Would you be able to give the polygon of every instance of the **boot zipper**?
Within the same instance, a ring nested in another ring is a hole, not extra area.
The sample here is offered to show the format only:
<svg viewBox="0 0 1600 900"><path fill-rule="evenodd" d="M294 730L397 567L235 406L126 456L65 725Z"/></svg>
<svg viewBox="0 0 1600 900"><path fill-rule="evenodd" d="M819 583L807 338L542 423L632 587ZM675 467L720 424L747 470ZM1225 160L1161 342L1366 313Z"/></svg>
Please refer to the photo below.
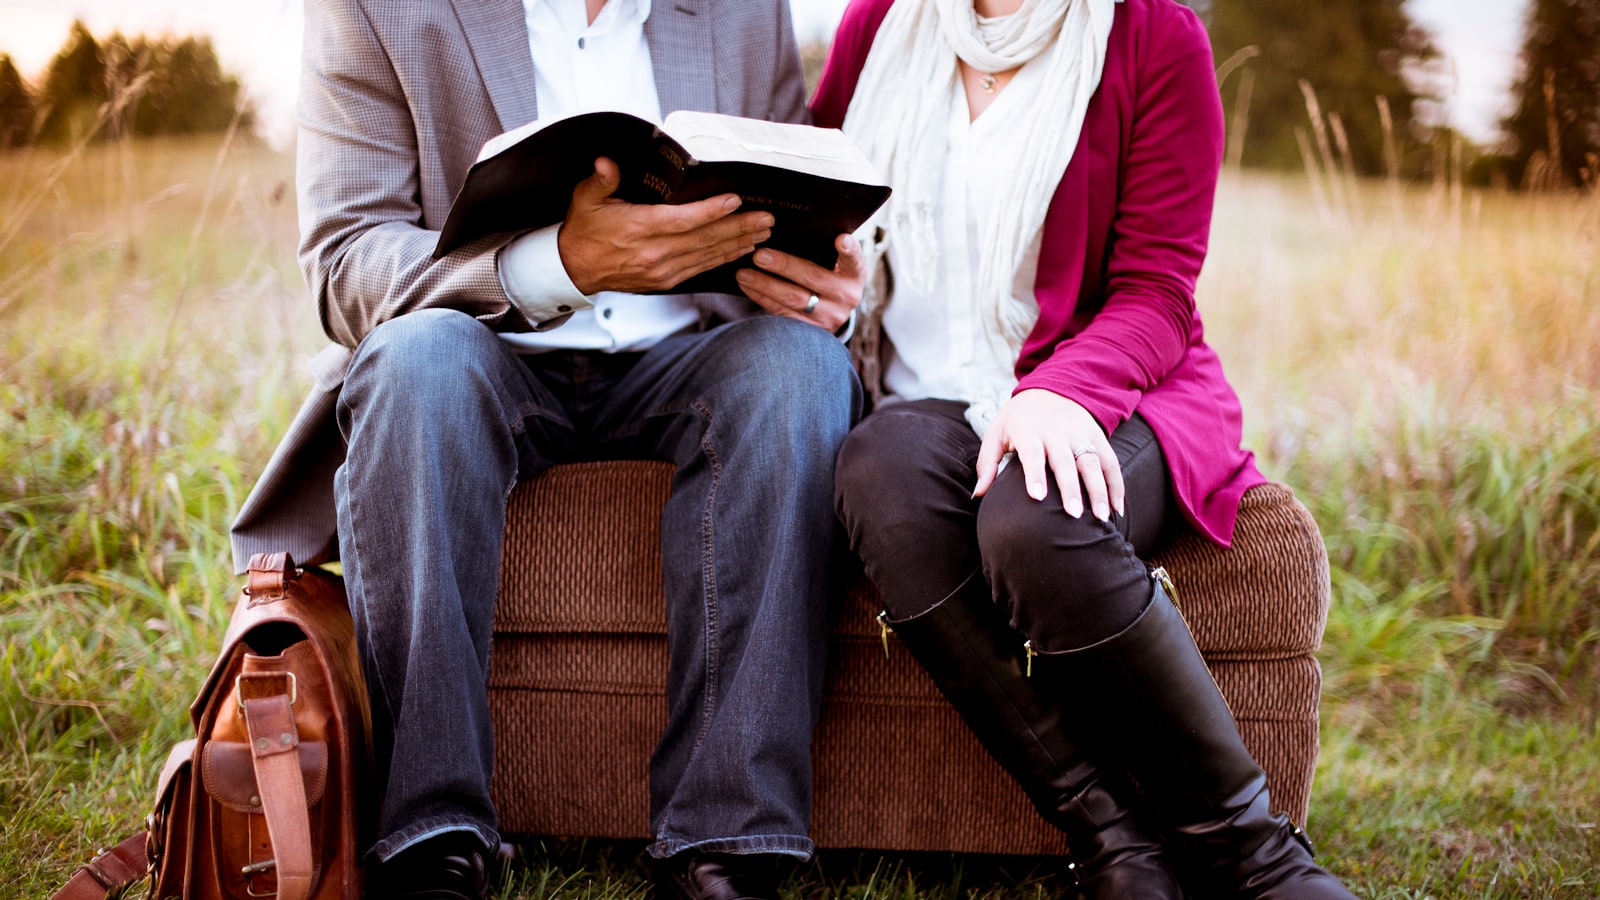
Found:
<svg viewBox="0 0 1600 900"><path fill-rule="evenodd" d="M1156 566L1150 573L1152 578L1160 584L1166 591L1175 609L1179 609L1181 618L1181 610L1178 593L1172 578L1164 566ZM1211 677L1212 682L1216 687L1219 694L1223 696L1224 702L1232 713L1232 705L1222 693L1220 685L1216 681L1215 676L1207 665L1206 671Z"/></svg>
<svg viewBox="0 0 1600 900"><path fill-rule="evenodd" d="M1178 593L1172 578L1164 566L1157 566L1151 572L1151 577L1163 587L1172 601L1175 607L1181 606Z"/></svg>
<svg viewBox="0 0 1600 900"><path fill-rule="evenodd" d="M1161 584L1173 601L1174 607L1179 605L1177 589L1165 567L1157 566L1151 573L1152 578ZM1026 661L1025 677L1031 677L1033 658L1039 654L1032 644L1031 639L1024 642L1024 646Z"/></svg>
<svg viewBox="0 0 1600 900"><path fill-rule="evenodd" d="M889 640L890 628L887 618L888 614L887 610L883 610L876 616L876 620L879 625L882 644L886 659L889 658Z"/></svg>

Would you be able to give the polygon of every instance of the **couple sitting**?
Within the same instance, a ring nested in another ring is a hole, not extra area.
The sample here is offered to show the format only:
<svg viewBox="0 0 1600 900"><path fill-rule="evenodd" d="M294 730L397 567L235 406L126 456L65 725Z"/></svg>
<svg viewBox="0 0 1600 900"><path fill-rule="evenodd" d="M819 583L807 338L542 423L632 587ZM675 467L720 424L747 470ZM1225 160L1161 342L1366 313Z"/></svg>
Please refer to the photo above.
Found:
<svg viewBox="0 0 1600 900"><path fill-rule="evenodd" d="M383 798L366 893L374 898L480 898L497 832L489 791L494 756L486 687L506 498L516 484L558 463L585 458L657 458L678 465L662 525L670 657L668 723L650 763L653 878L660 898L775 897L765 861L809 857L810 749L824 671L826 561L843 532L882 594L887 620L1045 817L1065 832L1085 891L1095 897L1251 896L1348 897L1283 817L1269 814L1267 789L1169 596L1142 560L1181 522L1226 545L1243 491L1263 480L1240 442L1240 408L1202 334L1192 292L1204 255L1223 132L1207 36L1193 13L1169 0L856 0L846 12L809 114L852 135L896 189L863 242L841 234L833 270L760 247L773 221L723 196L681 206L633 206L611 198L619 171L600 159L558 227L480 240L433 260L437 231L481 144L530 119L612 107L654 118L683 107L794 122L809 117L786 0L492 0L382 4L366 0L309 0L299 116L300 259L334 348L319 358L319 384L235 524L236 554L285 549L305 560L341 556L372 702ZM658 292L738 258L747 300Z"/></svg>

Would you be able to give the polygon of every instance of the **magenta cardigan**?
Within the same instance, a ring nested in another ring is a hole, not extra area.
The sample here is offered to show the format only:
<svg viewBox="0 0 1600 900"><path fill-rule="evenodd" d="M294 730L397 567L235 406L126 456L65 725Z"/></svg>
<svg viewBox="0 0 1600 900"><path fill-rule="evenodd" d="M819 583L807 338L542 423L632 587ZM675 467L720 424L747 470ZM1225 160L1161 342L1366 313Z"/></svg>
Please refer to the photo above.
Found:
<svg viewBox="0 0 1600 900"><path fill-rule="evenodd" d="M1242 409L1215 353L1206 343L1192 292L1205 255L1224 135L1223 117L1208 38L1195 14L1171 0L1128 0L1117 3L1102 80L1090 103L1080 141L1047 213L1035 289L1041 313L1017 360L1018 389L1043 388L1079 402L1109 434L1136 410L1149 422L1166 457L1178 502L1190 522L1219 545L1230 544L1241 495L1265 479L1242 446ZM852 0L842 17L811 106L818 126L840 126L871 44L892 0Z"/></svg>

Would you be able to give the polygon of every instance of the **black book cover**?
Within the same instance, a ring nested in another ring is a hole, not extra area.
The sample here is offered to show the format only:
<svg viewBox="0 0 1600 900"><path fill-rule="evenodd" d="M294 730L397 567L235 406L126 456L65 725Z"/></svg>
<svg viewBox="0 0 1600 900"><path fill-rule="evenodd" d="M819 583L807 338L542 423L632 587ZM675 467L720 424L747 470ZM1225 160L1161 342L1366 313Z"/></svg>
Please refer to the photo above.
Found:
<svg viewBox="0 0 1600 900"><path fill-rule="evenodd" d="M617 162L622 178L615 197L633 203L687 203L730 191L742 197L741 211L771 211L776 223L763 246L800 256L831 269L836 260L834 237L855 231L888 197L890 188L878 182L869 164L841 134L831 130L695 113L694 119L733 129L730 133L756 135L755 143L733 146L726 140L685 138L690 145L703 145L702 160L654 123L624 112L589 112L544 124L534 123L490 141L470 171L448 215L435 250L435 259L484 235L546 227L564 220L574 187L593 172L593 160L602 155ZM752 263L745 257L691 278L666 292L715 292L740 294L733 272ZM820 161L808 157L805 150L774 146L774 139L796 148L815 147L817 153L843 153L847 156ZM672 129L680 113L668 118L665 128Z"/></svg>

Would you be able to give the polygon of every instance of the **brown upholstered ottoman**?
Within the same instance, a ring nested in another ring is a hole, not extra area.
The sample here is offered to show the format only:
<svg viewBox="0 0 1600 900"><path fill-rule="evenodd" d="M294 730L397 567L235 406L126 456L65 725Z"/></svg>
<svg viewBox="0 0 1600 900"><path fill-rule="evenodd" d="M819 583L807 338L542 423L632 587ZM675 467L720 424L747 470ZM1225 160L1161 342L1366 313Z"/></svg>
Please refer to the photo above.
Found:
<svg viewBox="0 0 1600 900"><path fill-rule="evenodd" d="M615 838L648 838L647 760L665 717L666 654L658 517L669 490L670 463L610 462L563 465L516 489L510 500L489 694L496 730L495 801L506 833ZM982 749L921 670L891 636L887 658L874 617L879 610L871 584L858 575L835 609L826 694L814 747L816 785L812 835L819 846L1023 854L1064 853L1064 844ZM1193 534L1180 537L1155 560L1173 573L1181 608L1250 748L1268 773L1275 807L1304 823L1317 748L1320 671L1316 658L1330 598L1326 555L1316 524L1286 486L1269 483L1246 494L1232 550L1220 551Z"/></svg>

